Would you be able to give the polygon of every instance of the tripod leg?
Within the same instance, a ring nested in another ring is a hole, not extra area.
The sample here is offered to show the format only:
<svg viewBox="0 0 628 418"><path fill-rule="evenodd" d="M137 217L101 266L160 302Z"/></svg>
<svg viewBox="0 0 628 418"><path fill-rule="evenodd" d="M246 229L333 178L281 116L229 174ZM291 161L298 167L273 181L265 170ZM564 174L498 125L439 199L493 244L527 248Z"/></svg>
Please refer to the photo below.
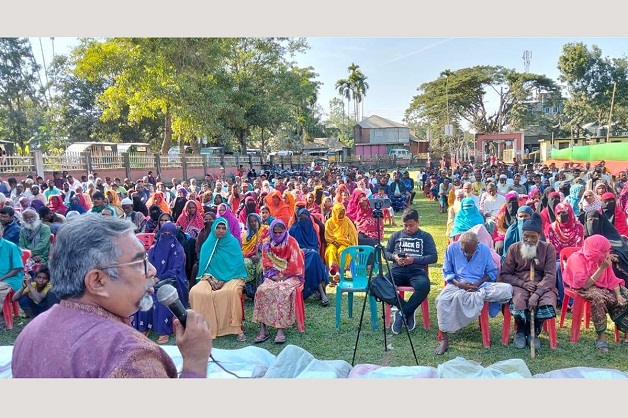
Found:
<svg viewBox="0 0 628 418"><path fill-rule="evenodd" d="M401 308L402 304L401 303L401 299L398 292L396 292L397 302L402 316L403 322L406 332L417 366L419 365L415 350L408 328L406 319L402 309ZM394 286L394 280L388 260L384 260L386 261L387 270L390 274L392 283ZM379 243L376 249L381 255L382 248ZM380 267L380 275L382 275L382 270ZM381 257L380 262L381 264Z"/></svg>
<svg viewBox="0 0 628 418"><path fill-rule="evenodd" d="M368 285L370 282L372 277L372 273L373 269L369 273L368 282L367 280L367 286L361 311L359 324L354 349L351 365L354 366L356 356L359 338L362 326L364 315L366 304L370 294L369 286Z"/></svg>

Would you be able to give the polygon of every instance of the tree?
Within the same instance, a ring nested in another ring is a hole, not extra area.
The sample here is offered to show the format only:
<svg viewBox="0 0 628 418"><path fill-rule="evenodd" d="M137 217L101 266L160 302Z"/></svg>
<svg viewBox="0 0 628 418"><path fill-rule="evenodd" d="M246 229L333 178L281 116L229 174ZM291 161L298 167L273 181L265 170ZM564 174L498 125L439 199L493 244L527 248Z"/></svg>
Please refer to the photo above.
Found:
<svg viewBox="0 0 628 418"><path fill-rule="evenodd" d="M573 131L576 137L579 137L584 125L589 122L597 122L598 126L608 124L614 82L616 86L615 100L613 112L615 125L614 130L625 129L628 125L625 115L628 104L628 61L626 57L611 59L607 57L602 57L602 50L594 44L590 49L584 43L571 43L563 46L563 50L558 61L558 67L560 71L559 80L564 83L569 97L566 101L564 110L567 128Z"/></svg>
<svg viewBox="0 0 628 418"><path fill-rule="evenodd" d="M353 98L354 102L353 117L356 120L360 120L359 109L369 87L368 83L366 81L367 77L359 70L359 65L353 63L348 67L349 73L350 71L348 79L341 79L336 82L335 86L340 96L347 99L347 116L349 113L350 103Z"/></svg>
<svg viewBox="0 0 628 418"><path fill-rule="evenodd" d="M335 137L346 145L352 148L354 139L353 132L353 128L357 121L351 119L347 119L344 114L344 102L338 98L332 98L329 103L329 117L324 123L325 131L324 136L329 137Z"/></svg>
<svg viewBox="0 0 628 418"><path fill-rule="evenodd" d="M12 141L17 145L18 150L22 153L26 152L27 146L33 138L40 134L43 121L43 93L38 78L39 65L35 61L32 50L27 38L0 38L0 96L0 136Z"/></svg>
<svg viewBox="0 0 628 418"><path fill-rule="evenodd" d="M531 99L534 92L543 91L558 95L559 90L555 82L545 76L527 73L521 73L499 66L477 66L450 72L444 71L442 76L433 81L422 84L419 88L420 94L415 96L405 114L405 120L409 122L424 122L444 126L447 120L447 107L449 107L449 117L452 124L466 123L472 129L479 133L491 133L517 128L520 122L516 116L528 110L527 101ZM495 111L489 111L487 107L487 90L498 97L499 105Z"/></svg>
<svg viewBox="0 0 628 418"><path fill-rule="evenodd" d="M345 79L341 79L336 82L335 86L337 91L338 91L339 95L347 100L347 118L349 117L349 113L350 103L352 95L351 85L349 80ZM344 115L344 108L343 113Z"/></svg>

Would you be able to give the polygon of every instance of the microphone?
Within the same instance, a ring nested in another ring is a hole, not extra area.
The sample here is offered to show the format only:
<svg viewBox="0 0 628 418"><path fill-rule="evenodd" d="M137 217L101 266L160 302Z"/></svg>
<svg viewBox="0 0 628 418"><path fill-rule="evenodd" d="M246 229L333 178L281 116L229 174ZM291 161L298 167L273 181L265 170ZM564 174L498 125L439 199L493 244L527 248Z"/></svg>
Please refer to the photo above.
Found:
<svg viewBox="0 0 628 418"><path fill-rule="evenodd" d="M187 313L179 298L176 288L169 284L165 284L160 286L157 292L157 300L163 305L167 307L180 322L185 329L186 323Z"/></svg>

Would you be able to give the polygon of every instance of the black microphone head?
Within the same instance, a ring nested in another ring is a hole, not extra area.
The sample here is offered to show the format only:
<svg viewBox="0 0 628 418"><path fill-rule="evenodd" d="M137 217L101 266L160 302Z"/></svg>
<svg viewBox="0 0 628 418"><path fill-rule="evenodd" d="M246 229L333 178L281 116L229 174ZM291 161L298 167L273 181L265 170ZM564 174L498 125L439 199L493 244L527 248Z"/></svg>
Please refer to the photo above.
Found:
<svg viewBox="0 0 628 418"><path fill-rule="evenodd" d="M176 288L169 284L165 284L158 289L157 294L157 299L163 306L168 306L176 302L179 298Z"/></svg>

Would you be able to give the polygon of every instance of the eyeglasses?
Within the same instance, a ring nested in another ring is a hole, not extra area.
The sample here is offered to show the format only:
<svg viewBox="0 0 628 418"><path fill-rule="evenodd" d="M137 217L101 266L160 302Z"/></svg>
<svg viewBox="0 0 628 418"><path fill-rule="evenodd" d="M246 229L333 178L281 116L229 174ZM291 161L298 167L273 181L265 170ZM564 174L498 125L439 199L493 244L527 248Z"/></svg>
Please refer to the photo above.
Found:
<svg viewBox="0 0 628 418"><path fill-rule="evenodd" d="M132 265L142 262L144 263L144 273L146 277L148 274L148 254L144 254L146 255L141 259L133 261L127 263L115 264L109 266L103 267L98 268L100 269L115 268Z"/></svg>

